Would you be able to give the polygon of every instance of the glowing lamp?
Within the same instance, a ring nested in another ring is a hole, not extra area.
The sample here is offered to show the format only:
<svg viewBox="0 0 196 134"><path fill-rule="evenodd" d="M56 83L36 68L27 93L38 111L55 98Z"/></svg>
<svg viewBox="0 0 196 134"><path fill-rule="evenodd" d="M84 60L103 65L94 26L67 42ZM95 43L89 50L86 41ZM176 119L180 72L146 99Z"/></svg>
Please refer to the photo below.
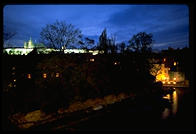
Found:
<svg viewBox="0 0 196 134"><path fill-rule="evenodd" d="M27 78L30 79L31 79L31 74L27 74Z"/></svg>
<svg viewBox="0 0 196 134"><path fill-rule="evenodd" d="M56 77L59 77L59 73L56 73Z"/></svg>
<svg viewBox="0 0 196 134"><path fill-rule="evenodd" d="M95 62L94 61L93 57L92 59L90 59L91 62Z"/></svg>
<svg viewBox="0 0 196 134"><path fill-rule="evenodd" d="M46 78L47 76L47 74L45 72L43 75L43 78Z"/></svg>

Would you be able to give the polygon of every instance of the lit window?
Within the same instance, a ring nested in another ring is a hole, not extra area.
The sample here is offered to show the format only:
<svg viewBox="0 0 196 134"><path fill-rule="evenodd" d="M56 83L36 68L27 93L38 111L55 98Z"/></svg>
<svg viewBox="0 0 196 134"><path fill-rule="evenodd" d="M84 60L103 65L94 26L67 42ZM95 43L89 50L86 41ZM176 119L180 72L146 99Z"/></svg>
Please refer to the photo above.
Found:
<svg viewBox="0 0 196 134"><path fill-rule="evenodd" d="M47 76L47 74L45 72L43 75L43 78L46 78Z"/></svg>
<svg viewBox="0 0 196 134"><path fill-rule="evenodd" d="M59 77L59 73L56 73L56 77Z"/></svg>
<svg viewBox="0 0 196 134"><path fill-rule="evenodd" d="M27 78L30 79L31 79L31 74L27 74Z"/></svg>
<svg viewBox="0 0 196 134"><path fill-rule="evenodd" d="M167 83L170 84L170 82Z"/></svg>
<svg viewBox="0 0 196 134"><path fill-rule="evenodd" d="M94 58L93 58L89 60L92 62L94 62Z"/></svg>
<svg viewBox="0 0 196 134"><path fill-rule="evenodd" d="M16 79L14 79L14 82L16 82Z"/></svg>
<svg viewBox="0 0 196 134"><path fill-rule="evenodd" d="M114 65L117 65L117 62L114 62Z"/></svg>
<svg viewBox="0 0 196 134"><path fill-rule="evenodd" d="M176 62L174 62L174 66L176 66Z"/></svg>
<svg viewBox="0 0 196 134"><path fill-rule="evenodd" d="M176 84L176 82L173 82L173 84Z"/></svg>
<svg viewBox="0 0 196 134"><path fill-rule="evenodd" d="M165 84L165 81L161 82L164 84Z"/></svg>
<svg viewBox="0 0 196 134"><path fill-rule="evenodd" d="M170 68L167 69L170 70Z"/></svg>
<svg viewBox="0 0 196 134"><path fill-rule="evenodd" d="M166 58L163 59L165 63L166 59Z"/></svg>
<svg viewBox="0 0 196 134"><path fill-rule="evenodd" d="M8 86L8 87L12 87L12 83L11 82Z"/></svg>
<svg viewBox="0 0 196 134"><path fill-rule="evenodd" d="M176 78L173 79L176 80Z"/></svg>

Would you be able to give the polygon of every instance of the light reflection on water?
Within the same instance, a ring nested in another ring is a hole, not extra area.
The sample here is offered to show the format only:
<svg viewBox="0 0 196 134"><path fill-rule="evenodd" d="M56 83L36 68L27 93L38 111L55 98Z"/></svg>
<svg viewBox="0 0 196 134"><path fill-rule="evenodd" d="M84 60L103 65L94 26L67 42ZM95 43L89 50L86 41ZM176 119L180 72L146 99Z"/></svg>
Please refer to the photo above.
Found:
<svg viewBox="0 0 196 134"><path fill-rule="evenodd" d="M171 107L168 108L167 106L162 113L162 119L167 119L168 118L176 115L178 108L178 98L176 90L171 94L168 94L162 98L168 99L171 104Z"/></svg>

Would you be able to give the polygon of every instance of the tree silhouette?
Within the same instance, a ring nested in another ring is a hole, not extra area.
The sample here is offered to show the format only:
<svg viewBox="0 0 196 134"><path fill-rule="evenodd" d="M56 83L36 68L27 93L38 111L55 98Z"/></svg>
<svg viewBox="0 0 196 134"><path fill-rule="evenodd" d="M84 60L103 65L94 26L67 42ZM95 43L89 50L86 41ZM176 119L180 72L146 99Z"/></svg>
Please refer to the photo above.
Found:
<svg viewBox="0 0 196 134"><path fill-rule="evenodd" d="M110 37L112 38L107 39L108 48L107 52L108 50L112 53L116 53L117 51L117 46L115 44L115 40L116 42L115 36Z"/></svg>
<svg viewBox="0 0 196 134"><path fill-rule="evenodd" d="M121 42L119 46L120 48L120 52L123 53L125 52L125 43L123 41L122 44Z"/></svg>
<svg viewBox="0 0 196 134"><path fill-rule="evenodd" d="M133 49L134 50L136 51L134 52L147 52L151 51L151 46L153 42L152 38L153 36L152 34L148 34L144 32L141 32L137 34L132 37L130 41L129 39L129 48Z"/></svg>
<svg viewBox="0 0 196 134"><path fill-rule="evenodd" d="M82 48L87 50L88 52L90 46L92 49L92 44L93 46L95 41L94 40L87 37L83 39L85 40L83 41L79 41L79 42L82 46Z"/></svg>
<svg viewBox="0 0 196 134"><path fill-rule="evenodd" d="M99 38L99 43L98 50L103 50L105 54L106 53L108 52L108 44L107 33L106 28L105 28Z"/></svg>
<svg viewBox="0 0 196 134"><path fill-rule="evenodd" d="M85 40L87 44L94 44L94 40L87 37L86 36Z"/></svg>
<svg viewBox="0 0 196 134"><path fill-rule="evenodd" d="M42 29L41 34L40 32L41 37L41 41L45 44L46 44L54 48L59 48L57 49L63 50L67 48L65 47L69 47L73 45L74 45L80 41L82 37L81 32L79 29L75 28L72 24L68 24L64 21L56 21L56 22L52 24L48 24L43 28Z"/></svg>
<svg viewBox="0 0 196 134"><path fill-rule="evenodd" d="M5 42L3 42L5 46L5 43L15 36L16 34L16 32L10 32L6 30L5 26L4 25L3 36L3 41ZM11 44L8 44L8 48L9 46Z"/></svg>

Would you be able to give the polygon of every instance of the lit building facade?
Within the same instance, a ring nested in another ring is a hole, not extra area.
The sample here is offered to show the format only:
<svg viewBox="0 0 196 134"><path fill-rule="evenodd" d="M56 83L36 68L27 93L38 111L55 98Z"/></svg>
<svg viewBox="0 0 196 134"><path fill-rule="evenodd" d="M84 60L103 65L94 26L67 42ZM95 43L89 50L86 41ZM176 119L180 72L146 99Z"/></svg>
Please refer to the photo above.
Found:
<svg viewBox="0 0 196 134"><path fill-rule="evenodd" d="M32 40L31 41L31 37L30 40L28 42L24 42L24 47L16 48L4 48L3 52L8 54L11 55L26 55L30 53L34 48L38 48L37 49L38 54L48 54L52 52L57 52L61 50L57 49L49 48L46 47L42 44L34 44ZM96 50L91 50L87 52L86 50L82 49L65 49L64 51L65 55L67 53L93 53L91 54L95 55L99 53L103 53L102 51Z"/></svg>
<svg viewBox="0 0 196 134"><path fill-rule="evenodd" d="M160 81L164 84L174 84L184 82L186 81L185 77L185 73L183 72L181 72L177 70L172 70L171 68L177 67L178 66L178 62L174 61L173 60L173 64L171 66L167 66L164 64L166 64L165 60L166 62L166 57L165 59L164 57L163 62L162 64L154 64L154 66L156 69L158 65L161 68L156 72L158 73L150 73L156 77L156 81Z"/></svg>

